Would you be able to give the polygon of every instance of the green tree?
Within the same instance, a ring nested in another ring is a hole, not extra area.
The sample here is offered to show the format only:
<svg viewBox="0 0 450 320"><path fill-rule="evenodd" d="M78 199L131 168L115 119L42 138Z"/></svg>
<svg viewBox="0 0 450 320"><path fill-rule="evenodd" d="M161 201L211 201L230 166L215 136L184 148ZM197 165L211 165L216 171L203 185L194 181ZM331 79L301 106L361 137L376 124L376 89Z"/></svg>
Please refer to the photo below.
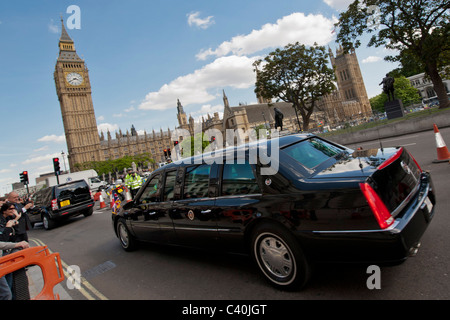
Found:
<svg viewBox="0 0 450 320"><path fill-rule="evenodd" d="M407 106L421 101L421 98L417 89L412 86L410 82L406 77L402 76L401 77L395 78L394 87L394 91L396 98L402 100L403 105Z"/></svg>
<svg viewBox="0 0 450 320"><path fill-rule="evenodd" d="M361 44L359 38L366 33L372 33L368 46L384 46L389 49L399 50L400 54L396 56L388 56L384 58L389 61L399 61L406 56L412 63L416 63L430 77L439 100L440 108L450 107L450 103L441 76L439 72L448 64L448 60L450 48L450 1L444 0L354 0L345 12L341 13L337 25L340 29L337 38L347 52L353 47L357 48Z"/></svg>
<svg viewBox="0 0 450 320"><path fill-rule="evenodd" d="M405 76L395 77L394 90L395 98L402 100L403 105L406 106L416 103L420 102L421 98L419 94L417 89L413 87L408 79ZM372 110L375 110L380 112L384 112L385 110L384 106L388 99L387 95L384 93L380 93L380 94L369 99L371 106Z"/></svg>
<svg viewBox="0 0 450 320"><path fill-rule="evenodd" d="M387 102L388 98L386 94L385 93L381 93L369 99L371 106L372 110L380 112L385 112L385 103Z"/></svg>
<svg viewBox="0 0 450 320"><path fill-rule="evenodd" d="M308 48L304 45L297 43L293 44L289 44L283 49L278 49L271 53L262 60L257 60L254 65L257 76L256 86L255 92L265 98L270 99L275 98L287 102L292 103L296 111L300 112L303 122L303 130L308 130L310 118L318 101L325 95L332 92L335 88L333 82L335 79L334 71L328 67L328 55L324 47L315 45Z"/></svg>
<svg viewBox="0 0 450 320"><path fill-rule="evenodd" d="M192 156L197 154L197 151L201 152L199 153L204 153L203 152L210 143L210 142L206 140L205 135L204 133L198 133L195 135L190 137L190 139L184 139L180 144L180 150L182 150L182 152L181 156L184 158ZM195 147L201 145L202 150L194 150Z"/></svg>

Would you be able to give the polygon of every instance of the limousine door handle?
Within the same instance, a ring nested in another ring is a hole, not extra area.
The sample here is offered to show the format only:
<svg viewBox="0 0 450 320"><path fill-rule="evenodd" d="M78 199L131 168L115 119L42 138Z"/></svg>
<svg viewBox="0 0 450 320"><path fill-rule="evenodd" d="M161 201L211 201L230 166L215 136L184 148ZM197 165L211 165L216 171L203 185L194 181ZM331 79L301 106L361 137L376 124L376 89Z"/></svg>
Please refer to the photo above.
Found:
<svg viewBox="0 0 450 320"><path fill-rule="evenodd" d="M202 215L203 214L211 213L211 210L209 209L207 210L201 211Z"/></svg>

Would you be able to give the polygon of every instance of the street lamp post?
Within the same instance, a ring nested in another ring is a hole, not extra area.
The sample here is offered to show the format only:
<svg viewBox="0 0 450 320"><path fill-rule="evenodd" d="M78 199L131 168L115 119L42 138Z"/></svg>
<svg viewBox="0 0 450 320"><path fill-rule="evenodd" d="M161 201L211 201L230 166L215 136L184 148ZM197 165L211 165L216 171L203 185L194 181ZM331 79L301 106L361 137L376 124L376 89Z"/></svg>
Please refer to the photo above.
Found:
<svg viewBox="0 0 450 320"><path fill-rule="evenodd" d="M65 154L63 150L61 153L63 159L64 167L65 172L67 172L66 164L65 159Z"/></svg>

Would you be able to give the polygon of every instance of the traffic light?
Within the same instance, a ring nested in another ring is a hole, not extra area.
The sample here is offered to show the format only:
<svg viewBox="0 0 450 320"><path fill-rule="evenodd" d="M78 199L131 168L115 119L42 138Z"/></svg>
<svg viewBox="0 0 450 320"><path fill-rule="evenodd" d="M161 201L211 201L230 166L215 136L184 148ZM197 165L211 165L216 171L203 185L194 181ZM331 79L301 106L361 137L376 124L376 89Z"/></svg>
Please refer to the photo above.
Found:
<svg viewBox="0 0 450 320"><path fill-rule="evenodd" d="M164 149L164 154L166 158L168 156L167 149Z"/></svg>
<svg viewBox="0 0 450 320"><path fill-rule="evenodd" d="M168 152L168 156L171 157L171 150L169 147Z"/></svg>
<svg viewBox="0 0 450 320"><path fill-rule="evenodd" d="M53 160L54 170L55 174L59 175L60 173L60 167L59 158L53 158Z"/></svg>
<svg viewBox="0 0 450 320"><path fill-rule="evenodd" d="M179 141L174 141L174 146L177 146L179 143Z"/></svg>
<svg viewBox="0 0 450 320"><path fill-rule="evenodd" d="M29 183L28 172L26 171L22 171L24 172L20 173L20 182L25 183L23 184L27 184Z"/></svg>

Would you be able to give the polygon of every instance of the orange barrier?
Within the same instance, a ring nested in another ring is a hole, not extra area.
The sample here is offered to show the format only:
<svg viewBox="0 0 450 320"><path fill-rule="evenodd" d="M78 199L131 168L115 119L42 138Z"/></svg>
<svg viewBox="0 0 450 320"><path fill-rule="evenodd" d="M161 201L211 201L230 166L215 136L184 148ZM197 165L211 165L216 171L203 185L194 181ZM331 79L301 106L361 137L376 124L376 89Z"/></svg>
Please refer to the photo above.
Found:
<svg viewBox="0 0 450 320"><path fill-rule="evenodd" d="M40 267L42 271L44 282L43 290L35 297L31 300L60 300L59 295L53 293L53 287L64 280L63 269L60 258L59 253L50 253L50 252L47 246L40 246L26 249L10 254L0 258L0 278L19 269L29 266L36 265Z"/></svg>

